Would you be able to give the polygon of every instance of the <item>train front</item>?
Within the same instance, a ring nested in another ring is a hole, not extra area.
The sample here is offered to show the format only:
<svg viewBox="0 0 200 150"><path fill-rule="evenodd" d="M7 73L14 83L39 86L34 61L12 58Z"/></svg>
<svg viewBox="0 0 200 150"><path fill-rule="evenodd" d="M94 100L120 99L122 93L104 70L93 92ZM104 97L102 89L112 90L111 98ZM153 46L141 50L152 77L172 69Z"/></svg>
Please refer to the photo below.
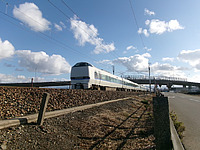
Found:
<svg viewBox="0 0 200 150"><path fill-rule="evenodd" d="M72 67L71 72L71 79L72 89L86 89L90 88L90 83L89 85L90 79L90 67L94 67L92 65L86 62L80 62L76 64Z"/></svg>

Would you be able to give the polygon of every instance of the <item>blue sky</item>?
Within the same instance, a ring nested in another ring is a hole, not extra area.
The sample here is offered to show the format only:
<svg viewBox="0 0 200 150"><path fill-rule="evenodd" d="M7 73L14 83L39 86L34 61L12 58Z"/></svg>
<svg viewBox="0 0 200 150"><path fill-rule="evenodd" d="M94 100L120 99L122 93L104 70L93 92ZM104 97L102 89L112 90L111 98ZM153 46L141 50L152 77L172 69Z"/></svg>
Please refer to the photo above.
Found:
<svg viewBox="0 0 200 150"><path fill-rule="evenodd" d="M0 68L0 82L29 82L32 77L37 81L49 81L70 80L70 68L76 63L82 61L88 62L99 68L112 72L112 65L114 65L116 75L148 75L148 63L151 64L151 75L171 76L183 78L188 78L189 81L193 81L200 82L200 45L199 41L200 37L200 20L198 19L200 12L199 6L200 2L197 0L188 1L184 0L170 0L166 1L154 0L103 0L99 1L87 0L39 0L16 1L10 0L0 0ZM133 11L135 15L134 19Z"/></svg>

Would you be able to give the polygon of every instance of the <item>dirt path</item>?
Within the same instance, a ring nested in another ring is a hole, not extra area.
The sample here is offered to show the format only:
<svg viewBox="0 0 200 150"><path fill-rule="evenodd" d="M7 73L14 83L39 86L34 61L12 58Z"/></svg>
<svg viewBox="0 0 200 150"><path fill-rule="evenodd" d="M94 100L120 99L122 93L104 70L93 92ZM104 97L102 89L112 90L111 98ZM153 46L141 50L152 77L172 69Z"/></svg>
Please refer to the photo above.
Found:
<svg viewBox="0 0 200 150"><path fill-rule="evenodd" d="M0 142L2 148L13 149L63 149L69 150L70 149L115 149L155 149L153 130L152 107L151 102L148 97L138 98L121 101L104 105L81 111L58 117L45 120L44 124L42 127L32 124L5 129L0 131ZM147 99L149 104L144 104L144 99Z"/></svg>

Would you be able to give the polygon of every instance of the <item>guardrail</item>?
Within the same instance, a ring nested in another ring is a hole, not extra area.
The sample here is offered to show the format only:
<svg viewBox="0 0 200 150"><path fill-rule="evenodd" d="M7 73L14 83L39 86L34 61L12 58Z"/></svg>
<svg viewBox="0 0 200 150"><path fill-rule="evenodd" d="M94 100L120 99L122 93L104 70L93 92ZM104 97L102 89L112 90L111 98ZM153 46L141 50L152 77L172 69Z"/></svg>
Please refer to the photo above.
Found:
<svg viewBox="0 0 200 150"><path fill-rule="evenodd" d="M150 79L153 80L162 80L177 81L185 81L186 83L187 79L187 78L172 77L160 76L150 76ZM140 76L130 75L125 75L127 76L122 76L127 79L138 80L149 80L149 76L144 76L138 75Z"/></svg>

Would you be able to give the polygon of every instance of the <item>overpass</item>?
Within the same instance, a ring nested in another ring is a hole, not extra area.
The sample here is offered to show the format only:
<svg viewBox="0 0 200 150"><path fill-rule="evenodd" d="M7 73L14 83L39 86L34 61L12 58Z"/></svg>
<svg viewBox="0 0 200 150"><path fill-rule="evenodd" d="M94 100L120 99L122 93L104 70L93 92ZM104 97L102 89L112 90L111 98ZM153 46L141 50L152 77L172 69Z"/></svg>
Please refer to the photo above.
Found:
<svg viewBox="0 0 200 150"><path fill-rule="evenodd" d="M34 82L20 83L0 83L0 86L7 86L22 87L40 87L55 86L64 86L71 85L71 81L58 81L54 82Z"/></svg>
<svg viewBox="0 0 200 150"><path fill-rule="evenodd" d="M191 86L195 86L200 88L200 83L192 82L188 82L186 78L167 77L162 76L152 76L150 77L151 81L151 84L156 84L160 86L165 85L170 89L171 89L172 85L182 85L184 89L186 86L191 87ZM0 86L7 86L24 87L39 87L56 86L67 86L71 85L71 81L57 81L53 82L36 82L18 83L0 83ZM123 77L133 82L140 84L149 84L149 77L147 76L139 76L127 75Z"/></svg>
<svg viewBox="0 0 200 150"><path fill-rule="evenodd" d="M151 75L150 80L148 76L137 76L131 75L127 75L123 77L133 82L140 84L149 84L149 83L151 79L151 84L156 84L160 86L161 87L162 85L166 85L170 90L173 84L174 85L182 85L184 89L185 88L187 87L185 86L192 87L190 86L195 86L200 88L200 83L194 82L188 82L186 78L169 77L161 76L152 76Z"/></svg>

